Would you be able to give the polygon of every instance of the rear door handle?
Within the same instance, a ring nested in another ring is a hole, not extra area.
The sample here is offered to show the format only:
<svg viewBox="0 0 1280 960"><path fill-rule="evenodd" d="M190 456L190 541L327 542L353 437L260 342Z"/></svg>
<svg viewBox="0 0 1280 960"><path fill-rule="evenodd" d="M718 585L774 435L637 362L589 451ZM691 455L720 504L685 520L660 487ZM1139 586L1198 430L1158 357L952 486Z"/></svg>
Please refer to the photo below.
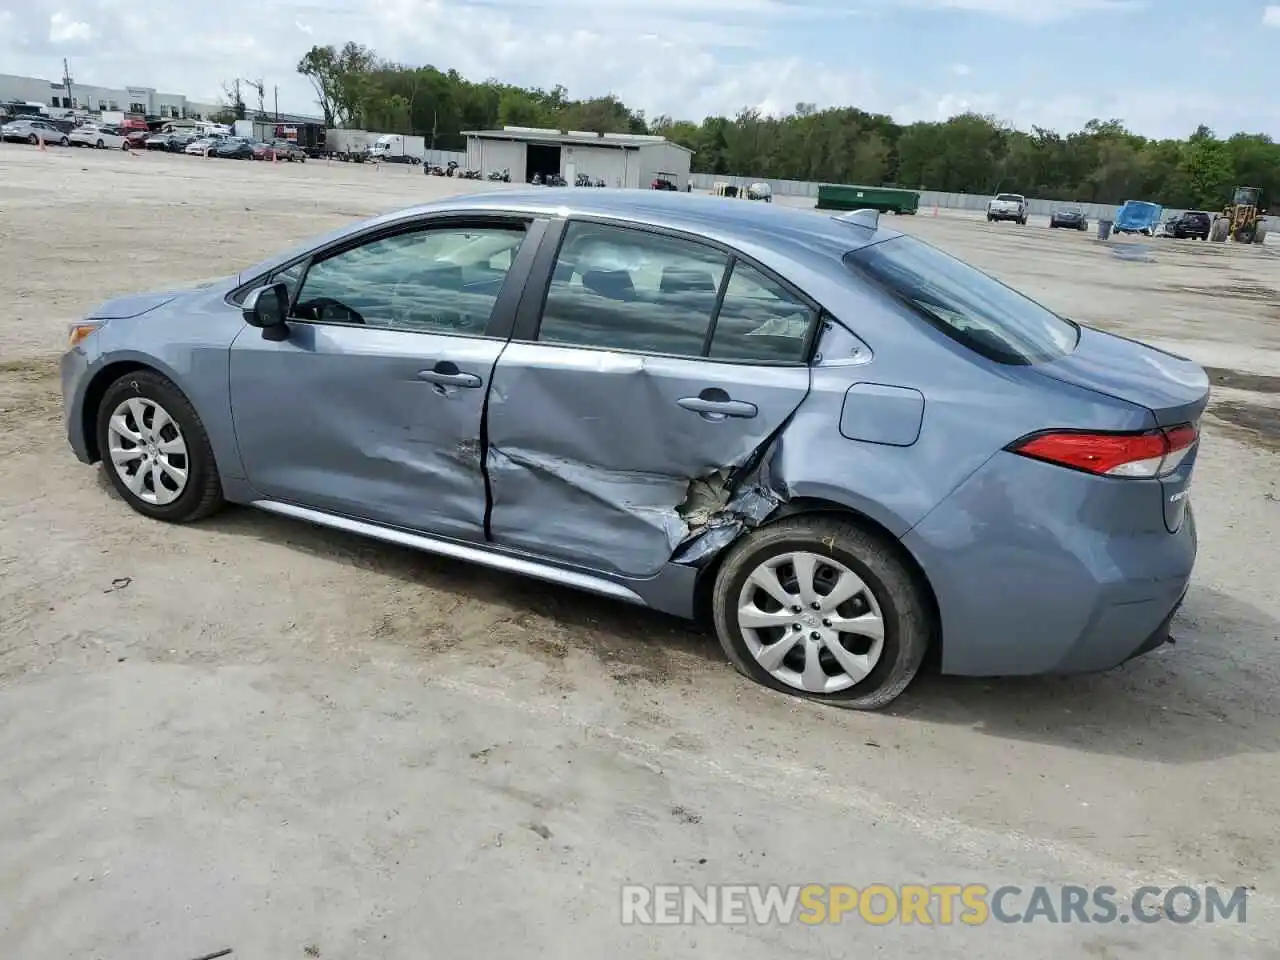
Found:
<svg viewBox="0 0 1280 960"><path fill-rule="evenodd" d="M482 384L482 379L477 375L460 371L455 364L447 361L442 361L430 369L422 370L417 373L417 378L424 381L439 385L469 388L479 388Z"/></svg>
<svg viewBox="0 0 1280 960"><path fill-rule="evenodd" d="M685 397L677 400L678 405L684 409L697 413L708 419L722 419L727 417L742 418L754 418L758 412L756 405L747 402L728 399L724 400L714 400L701 397Z"/></svg>

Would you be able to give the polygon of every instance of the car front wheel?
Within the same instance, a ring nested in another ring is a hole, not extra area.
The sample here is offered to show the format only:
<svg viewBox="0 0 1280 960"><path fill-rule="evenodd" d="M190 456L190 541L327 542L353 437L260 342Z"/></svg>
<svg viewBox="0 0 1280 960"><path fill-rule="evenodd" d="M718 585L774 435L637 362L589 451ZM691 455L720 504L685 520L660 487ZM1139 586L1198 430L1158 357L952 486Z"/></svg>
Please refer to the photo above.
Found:
<svg viewBox="0 0 1280 960"><path fill-rule="evenodd" d="M182 392L168 379L153 371L143 370L126 373L107 388L98 411L97 438L103 464L114 487L132 508L146 516L171 522L189 522L210 515L223 504L220 480L209 440L196 411Z"/></svg>
<svg viewBox="0 0 1280 960"><path fill-rule="evenodd" d="M872 710L886 706L905 690L921 666L931 634L931 610L916 578L893 549L855 523L827 517L794 517L760 528L739 541L729 552L717 575L712 601L716 630L727 657L742 674L777 690L849 708Z"/></svg>

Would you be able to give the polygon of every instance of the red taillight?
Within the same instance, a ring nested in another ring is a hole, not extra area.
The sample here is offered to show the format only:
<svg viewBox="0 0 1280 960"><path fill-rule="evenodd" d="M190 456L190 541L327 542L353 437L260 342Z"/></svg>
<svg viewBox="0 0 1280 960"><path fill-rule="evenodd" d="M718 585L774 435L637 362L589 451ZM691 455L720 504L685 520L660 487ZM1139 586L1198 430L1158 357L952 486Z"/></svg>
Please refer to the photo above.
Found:
<svg viewBox="0 0 1280 960"><path fill-rule="evenodd" d="M1095 433L1075 431L1053 431L1036 434L1011 446L1009 450L1021 455L1098 475L1137 478L1151 478L1165 476L1175 471L1198 440L1198 428L1191 423L1171 428L1138 433Z"/></svg>

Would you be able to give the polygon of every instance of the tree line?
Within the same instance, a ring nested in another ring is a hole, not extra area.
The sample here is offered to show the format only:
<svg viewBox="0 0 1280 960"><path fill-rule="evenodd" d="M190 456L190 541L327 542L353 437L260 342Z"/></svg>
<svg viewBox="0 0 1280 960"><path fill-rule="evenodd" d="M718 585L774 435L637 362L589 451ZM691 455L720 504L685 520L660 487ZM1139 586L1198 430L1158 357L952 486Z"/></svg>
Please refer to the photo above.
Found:
<svg viewBox="0 0 1280 960"><path fill-rule="evenodd" d="M1280 145L1264 134L1237 133L1224 139L1203 125L1184 139L1151 139L1128 130L1121 120L1095 120L1068 134L1040 127L1019 131L991 116L967 113L939 122L896 123L891 117L851 107L823 109L802 102L785 116L765 116L751 109L697 121L661 116L649 118L612 95L575 100L562 85L546 90L514 86L494 80L472 81L451 70L391 63L364 46L350 42L341 47L315 46L302 57L296 69L311 81L327 125L424 136L437 149L465 150L463 131L514 125L609 133L654 133L694 150L693 172L776 179L899 186L948 192L986 194L1004 191L1063 201L1119 203L1127 199L1148 199L1171 207L1222 209L1236 184L1263 188L1264 204L1280 206Z"/></svg>

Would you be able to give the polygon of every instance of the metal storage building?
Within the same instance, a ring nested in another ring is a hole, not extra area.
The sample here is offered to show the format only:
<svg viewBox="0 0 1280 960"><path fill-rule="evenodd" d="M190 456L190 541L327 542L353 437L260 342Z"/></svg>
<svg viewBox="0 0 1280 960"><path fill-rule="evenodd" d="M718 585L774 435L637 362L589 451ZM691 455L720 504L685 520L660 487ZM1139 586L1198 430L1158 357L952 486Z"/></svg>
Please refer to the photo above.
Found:
<svg viewBox="0 0 1280 960"><path fill-rule="evenodd" d="M583 132L507 126L500 130L467 132L467 168L480 171L485 178L492 172L509 171L513 182L528 182L536 174L558 174L572 183L577 175L584 174L594 180L603 179L608 187L647 188L659 174L673 181L680 190L686 190L689 181L692 151L658 136Z"/></svg>

